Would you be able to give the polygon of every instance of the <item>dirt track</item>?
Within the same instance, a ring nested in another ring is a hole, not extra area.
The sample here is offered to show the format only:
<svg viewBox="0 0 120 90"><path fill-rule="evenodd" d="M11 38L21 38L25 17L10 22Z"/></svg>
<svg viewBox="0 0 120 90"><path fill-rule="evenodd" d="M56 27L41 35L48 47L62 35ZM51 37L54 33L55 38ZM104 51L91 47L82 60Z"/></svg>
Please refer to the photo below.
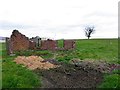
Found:
<svg viewBox="0 0 120 90"><path fill-rule="evenodd" d="M38 75L42 75L42 88L96 88L98 84L99 85L102 81L103 79L103 75L100 71L92 69L93 68L88 67L80 66L69 64L65 64L61 63L61 66L56 68L52 68L48 70L44 70L36 69L35 71Z"/></svg>

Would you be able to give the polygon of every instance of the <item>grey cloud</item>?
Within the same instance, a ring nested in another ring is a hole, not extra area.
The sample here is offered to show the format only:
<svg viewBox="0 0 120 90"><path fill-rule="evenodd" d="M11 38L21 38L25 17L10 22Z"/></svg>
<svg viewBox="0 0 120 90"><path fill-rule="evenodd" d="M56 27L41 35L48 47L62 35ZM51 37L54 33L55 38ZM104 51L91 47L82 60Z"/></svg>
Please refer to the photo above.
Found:
<svg viewBox="0 0 120 90"><path fill-rule="evenodd" d="M16 23L4 21L0 21L0 29L26 29L35 27L36 26L21 24L23 23Z"/></svg>

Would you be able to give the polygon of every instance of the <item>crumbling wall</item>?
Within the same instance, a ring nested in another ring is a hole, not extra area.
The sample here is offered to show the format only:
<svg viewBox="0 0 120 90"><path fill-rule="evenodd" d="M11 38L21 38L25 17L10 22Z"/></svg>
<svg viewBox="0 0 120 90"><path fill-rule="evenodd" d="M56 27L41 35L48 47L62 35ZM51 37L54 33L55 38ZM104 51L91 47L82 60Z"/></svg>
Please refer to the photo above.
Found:
<svg viewBox="0 0 120 90"><path fill-rule="evenodd" d="M45 40L41 40L41 41L38 46L36 46L36 42L33 41L24 35L19 32L18 30L14 30L12 33L11 37L10 38L6 38L6 46L8 54L11 54L15 52L16 51L27 50L31 49L32 50L40 49L38 50L67 50L75 48L75 41L73 40L64 40L64 47L62 48L58 48L58 44L57 40L49 40L51 39Z"/></svg>
<svg viewBox="0 0 120 90"><path fill-rule="evenodd" d="M57 41L53 40L48 40L48 50L53 50L57 49Z"/></svg>
<svg viewBox="0 0 120 90"><path fill-rule="evenodd" d="M41 44L40 49L45 50L47 50L47 47L48 43L46 39L45 41L41 41Z"/></svg>
<svg viewBox="0 0 120 90"><path fill-rule="evenodd" d="M34 50L36 49L36 42L30 41L29 42L29 49Z"/></svg>
<svg viewBox="0 0 120 90"><path fill-rule="evenodd" d="M58 44L56 40L44 40L46 41L42 41L41 44L41 49L44 50L56 50L60 49L57 44ZM63 50L65 50L74 49L75 47L75 41L73 40L64 40L64 45Z"/></svg>
<svg viewBox="0 0 120 90"><path fill-rule="evenodd" d="M6 38L6 46L7 54L12 54L13 52L12 42L11 44L10 42L10 38Z"/></svg>
<svg viewBox="0 0 120 90"><path fill-rule="evenodd" d="M11 37L10 38L10 46L13 48L11 49L14 53L14 51L27 50L29 49L29 40L25 35L21 34L18 30L14 30L12 33Z"/></svg>
<svg viewBox="0 0 120 90"><path fill-rule="evenodd" d="M44 50L53 50L57 49L57 41L53 40L44 40L46 41L41 41L41 49Z"/></svg>
<svg viewBox="0 0 120 90"><path fill-rule="evenodd" d="M73 40L64 40L64 49L66 50L70 49L74 49L75 47L75 41Z"/></svg>

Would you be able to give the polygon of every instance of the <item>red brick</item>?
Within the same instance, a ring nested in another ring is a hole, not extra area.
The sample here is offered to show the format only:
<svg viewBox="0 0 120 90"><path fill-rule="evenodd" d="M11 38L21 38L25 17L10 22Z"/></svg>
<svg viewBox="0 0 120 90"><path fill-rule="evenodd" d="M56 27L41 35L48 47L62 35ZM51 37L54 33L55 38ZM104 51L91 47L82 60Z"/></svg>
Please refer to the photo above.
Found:
<svg viewBox="0 0 120 90"><path fill-rule="evenodd" d="M10 36L10 41L12 48L13 46L12 50L14 51L27 50L29 49L29 39L24 35L19 32L20 31L14 30L12 33L11 38Z"/></svg>
<svg viewBox="0 0 120 90"><path fill-rule="evenodd" d="M75 44L74 40L64 40L64 49L66 50L75 48Z"/></svg>

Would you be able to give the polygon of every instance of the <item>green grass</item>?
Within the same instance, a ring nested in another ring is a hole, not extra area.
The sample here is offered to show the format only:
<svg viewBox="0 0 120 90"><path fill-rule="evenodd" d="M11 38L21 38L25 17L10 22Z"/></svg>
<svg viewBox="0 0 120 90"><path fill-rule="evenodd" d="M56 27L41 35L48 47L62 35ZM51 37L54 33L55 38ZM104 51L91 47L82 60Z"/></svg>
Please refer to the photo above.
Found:
<svg viewBox="0 0 120 90"><path fill-rule="evenodd" d="M45 59L46 58L51 58L53 55L51 51L45 50L40 50L42 51L38 50L28 50L26 51L22 51L16 52L16 56L20 56L18 55L22 56L26 56L35 55L40 56Z"/></svg>
<svg viewBox="0 0 120 90"><path fill-rule="evenodd" d="M0 56L2 56L2 46L3 46L1 42L0 44ZM5 48L5 47L4 46L4 48Z"/></svg>
<svg viewBox="0 0 120 90"><path fill-rule="evenodd" d="M71 59L76 58L83 60L87 59L92 60L101 60L105 61L109 63L118 63L118 40L116 39L101 39L95 40L91 39L89 40L76 40L76 48L73 50L66 50L50 51L46 50L40 51L35 51L31 50L25 51L16 52L16 56L12 57L6 55L5 45L4 43L2 52L3 56L3 72L2 70L3 76L3 87L20 87L18 88L27 87L38 87L36 86L40 85L40 81L37 75L35 74L31 71L26 68L21 66L22 65L18 65L13 62L12 62L14 58L18 56L19 55L23 55L27 56L32 55L37 55L42 57L46 59L51 58L53 58L59 61L61 61L67 63L71 60ZM117 84L118 74L114 73L110 75L106 75L105 74L104 81L99 87L103 88L106 87L119 87ZM61 39L58 44L59 44L59 47L62 47L63 45L63 43ZM114 82L113 82L109 80L114 80ZM1 51L0 53L1 55Z"/></svg>
<svg viewBox="0 0 120 90"><path fill-rule="evenodd" d="M106 75L104 76L104 80L103 83L97 88L120 88L120 75L118 74L112 74L110 75Z"/></svg>
<svg viewBox="0 0 120 90"><path fill-rule="evenodd" d="M5 44L3 44L2 50L3 54L2 52L3 56L2 61L2 88L31 88L38 87L39 85L39 88L41 84L40 81L40 76L39 78L36 74L24 67L21 66L23 65L19 65L14 62L13 61L16 56L10 56L6 55Z"/></svg>
<svg viewBox="0 0 120 90"><path fill-rule="evenodd" d="M59 61L64 61L66 62L74 58L78 58L82 60L88 59L97 60L102 60L106 61L110 63L118 63L118 40L116 39L100 39L94 40L96 39L91 39L89 40L76 40L76 48L73 50L58 50L53 52L51 51L46 50L40 51L34 51L28 50L30 51L25 51L17 52L17 55L23 55L27 56L32 55L36 55L40 56L44 58L55 58ZM60 40L59 42L58 40L58 46L61 47L62 47L63 41L64 40Z"/></svg>
<svg viewBox="0 0 120 90"><path fill-rule="evenodd" d="M66 61L68 61L73 58L78 58L82 60L88 59L101 60L106 61L110 63L118 63L118 40L116 39L111 39L95 40L92 39L88 40L77 40L76 43L76 49L74 50L62 51L58 51L54 52L56 53L56 59L62 61L68 60Z"/></svg>
<svg viewBox="0 0 120 90"><path fill-rule="evenodd" d="M14 87L21 88L33 88L39 86L37 85L41 85L37 82L39 82L38 76L31 71L30 71L25 68L24 68L20 65L16 65L16 64L12 62L6 61L7 63L4 62L3 64L2 75L2 79L3 83L2 81L3 88L16 88ZM11 59L12 61L12 58Z"/></svg>
<svg viewBox="0 0 120 90"><path fill-rule="evenodd" d="M64 43L63 40L58 40L58 46L59 48L63 48L64 47Z"/></svg>
<svg viewBox="0 0 120 90"><path fill-rule="evenodd" d="M99 60L97 59L108 61L106 62L114 63L118 63L118 40L116 39L107 39L105 40L85 40L77 41L77 51L79 52L78 55L81 59L86 59L86 58L90 59L94 59Z"/></svg>

